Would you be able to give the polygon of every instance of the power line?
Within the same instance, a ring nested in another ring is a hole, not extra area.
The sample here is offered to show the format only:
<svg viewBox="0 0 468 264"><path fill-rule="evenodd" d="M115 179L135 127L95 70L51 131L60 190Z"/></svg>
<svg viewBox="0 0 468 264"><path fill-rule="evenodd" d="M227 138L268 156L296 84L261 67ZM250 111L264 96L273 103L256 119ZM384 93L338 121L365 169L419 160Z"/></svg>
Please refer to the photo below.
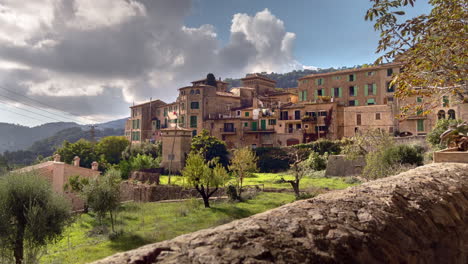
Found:
<svg viewBox="0 0 468 264"><path fill-rule="evenodd" d="M36 109L50 114L56 117L63 118L61 119L65 119L68 121L72 121L76 122L83 123L82 121L77 121L79 120L75 119L54 113L43 109L19 100L5 95L0 94L0 98L1 97L8 100L14 101L19 103Z"/></svg>
<svg viewBox="0 0 468 264"><path fill-rule="evenodd" d="M68 112L63 110L58 109L48 104L46 104L37 100L22 94L16 92L5 88L4 87L0 87L0 89L7 91L7 92L15 94L15 95L23 97L28 99L29 100L40 104L51 109L65 113L69 115L74 116L74 114ZM80 118L85 119L91 122L92 123L98 123L97 121L89 118L84 117L80 117ZM84 122L80 121L78 122L82 123ZM45 111L44 109L43 111Z"/></svg>
<svg viewBox="0 0 468 264"><path fill-rule="evenodd" d="M39 115L45 117L59 122L63 122L63 120L56 119L52 117L47 116L40 113L37 113L33 111L31 111L27 109L22 108L10 103L6 102L2 100L0 100L3 104L6 104L12 106L21 110L29 112L33 114Z"/></svg>
<svg viewBox="0 0 468 264"><path fill-rule="evenodd" d="M34 117L29 116L22 114L6 109L0 108L0 110L6 111L11 113L15 113L14 114L22 116L27 118L34 119L41 122L46 123L48 122L40 119L38 119Z"/></svg>

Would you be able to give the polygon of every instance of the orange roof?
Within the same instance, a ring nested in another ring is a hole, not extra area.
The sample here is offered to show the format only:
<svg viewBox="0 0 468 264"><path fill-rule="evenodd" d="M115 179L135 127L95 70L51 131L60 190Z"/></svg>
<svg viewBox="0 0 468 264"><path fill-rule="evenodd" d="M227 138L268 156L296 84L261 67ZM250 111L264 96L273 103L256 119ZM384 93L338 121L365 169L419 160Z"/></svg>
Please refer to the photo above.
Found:
<svg viewBox="0 0 468 264"><path fill-rule="evenodd" d="M264 76L260 74L256 73L254 74L249 74L245 77L240 80L244 80L253 79L259 78L273 83L275 83L277 82Z"/></svg>
<svg viewBox="0 0 468 264"><path fill-rule="evenodd" d="M158 99L156 100L147 102L131 106L129 107L131 108L140 107L147 104L155 104L155 106L161 106L166 105L166 103Z"/></svg>
<svg viewBox="0 0 468 264"><path fill-rule="evenodd" d="M349 69L331 72L314 74L307 75L298 79L298 80L305 79L320 77L326 76L339 75L356 72L371 71L369 70L383 69L396 66L400 66L403 64L401 63L386 63L388 64L384 64L376 66L357 68L353 69Z"/></svg>

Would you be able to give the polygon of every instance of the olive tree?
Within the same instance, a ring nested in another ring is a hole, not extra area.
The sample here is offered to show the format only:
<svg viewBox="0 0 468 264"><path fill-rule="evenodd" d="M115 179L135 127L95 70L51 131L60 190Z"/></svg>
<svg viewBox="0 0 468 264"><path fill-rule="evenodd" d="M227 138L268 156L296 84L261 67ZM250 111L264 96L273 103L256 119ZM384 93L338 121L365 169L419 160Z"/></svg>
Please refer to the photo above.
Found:
<svg viewBox="0 0 468 264"><path fill-rule="evenodd" d="M0 245L5 259L14 258L16 264L35 261L27 258L32 256L25 255L25 250L37 250L45 246L60 237L71 218L71 211L70 204L61 196L55 193L48 182L38 176L34 173L12 173L0 178Z"/></svg>
<svg viewBox="0 0 468 264"><path fill-rule="evenodd" d="M199 193L201 195L204 202L205 208L210 208L209 199L225 182L228 178L228 174L224 167L219 163L216 159L206 163L204 157L200 153L192 151L189 154L187 158L185 167L182 171L182 175L187 179L187 183L195 188Z"/></svg>
<svg viewBox="0 0 468 264"><path fill-rule="evenodd" d="M254 152L247 147L243 148L235 149L233 155L229 169L234 172L236 179L238 197L241 198L242 189L244 177L250 177L253 172L257 171L257 158Z"/></svg>
<svg viewBox="0 0 468 264"><path fill-rule="evenodd" d="M109 213L111 222L112 231L114 231L115 212L116 212L120 205L120 186L121 178L120 171L114 169L110 169L103 175L90 180L89 183L83 186L82 194L85 199L85 201L89 208L97 214L98 219L101 224L107 213Z"/></svg>

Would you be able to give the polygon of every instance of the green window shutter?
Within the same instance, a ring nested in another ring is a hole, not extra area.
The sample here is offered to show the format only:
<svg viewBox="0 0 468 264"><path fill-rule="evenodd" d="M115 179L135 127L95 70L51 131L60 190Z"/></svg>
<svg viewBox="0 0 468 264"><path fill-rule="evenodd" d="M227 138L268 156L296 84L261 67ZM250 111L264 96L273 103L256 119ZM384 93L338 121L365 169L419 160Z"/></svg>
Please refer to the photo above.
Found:
<svg viewBox="0 0 468 264"><path fill-rule="evenodd" d="M342 90L341 86L338 90L339 94L338 97L340 97L341 99L342 95Z"/></svg>
<svg viewBox="0 0 468 264"><path fill-rule="evenodd" d="M197 126L197 116L191 116L190 119L190 127L192 128L196 128Z"/></svg>
<svg viewBox="0 0 468 264"><path fill-rule="evenodd" d="M304 101L307 101L307 90L305 90L304 89L303 94Z"/></svg>
<svg viewBox="0 0 468 264"><path fill-rule="evenodd" d="M304 101L304 91L301 91L300 94L300 98L299 99L300 101Z"/></svg>
<svg viewBox="0 0 468 264"><path fill-rule="evenodd" d="M245 112L245 117L249 117L250 112L249 114L249 112Z"/></svg>
<svg viewBox="0 0 468 264"><path fill-rule="evenodd" d="M318 85L318 81L319 83L318 79L315 79L315 84Z"/></svg>
<svg viewBox="0 0 468 264"><path fill-rule="evenodd" d="M373 99L368 99L367 102L368 106L370 104L375 104L375 99L371 98Z"/></svg>
<svg viewBox="0 0 468 264"><path fill-rule="evenodd" d="M420 103L422 102L422 98L421 97L417 97L417 102Z"/></svg>
<svg viewBox="0 0 468 264"><path fill-rule="evenodd" d="M364 86L364 95L367 96L368 96L368 86L366 83Z"/></svg>
<svg viewBox="0 0 468 264"><path fill-rule="evenodd" d="M331 97L335 97L335 93L334 90L336 89L332 88L331 89Z"/></svg>
<svg viewBox="0 0 468 264"><path fill-rule="evenodd" d="M326 91L323 87L322 90L322 96L326 96Z"/></svg>
<svg viewBox="0 0 468 264"><path fill-rule="evenodd" d="M357 80L356 75L357 74L353 74L354 81L356 81Z"/></svg>
<svg viewBox="0 0 468 264"><path fill-rule="evenodd" d="M248 127L248 122L245 122L244 125L244 127Z"/></svg>
<svg viewBox="0 0 468 264"><path fill-rule="evenodd" d="M354 100L355 104L355 106L358 106L359 104L358 100Z"/></svg>
<svg viewBox="0 0 468 264"><path fill-rule="evenodd" d="M352 80L351 79L349 74L348 77L348 81Z"/></svg>
<svg viewBox="0 0 468 264"><path fill-rule="evenodd" d="M318 90L315 90L314 96L314 100L317 100L318 96Z"/></svg>
<svg viewBox="0 0 468 264"><path fill-rule="evenodd" d="M420 120L422 119L418 120L417 121L417 131L419 132L423 132L424 130L424 120Z"/></svg>
<svg viewBox="0 0 468 264"><path fill-rule="evenodd" d="M377 95L377 87L376 83L373 83L372 86L373 91L373 95Z"/></svg>
<svg viewBox="0 0 468 264"><path fill-rule="evenodd" d="M358 96L358 86L356 85L354 86L355 88L354 96Z"/></svg>

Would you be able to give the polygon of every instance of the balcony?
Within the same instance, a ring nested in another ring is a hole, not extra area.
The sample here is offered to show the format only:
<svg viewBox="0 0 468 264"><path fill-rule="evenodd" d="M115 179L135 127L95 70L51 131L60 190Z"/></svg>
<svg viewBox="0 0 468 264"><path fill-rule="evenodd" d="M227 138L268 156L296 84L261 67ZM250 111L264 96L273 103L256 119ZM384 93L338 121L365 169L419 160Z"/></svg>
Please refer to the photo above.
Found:
<svg viewBox="0 0 468 264"><path fill-rule="evenodd" d="M302 117L302 122L312 122L316 123L317 121L317 117L315 116L310 116L306 115Z"/></svg>
<svg viewBox="0 0 468 264"><path fill-rule="evenodd" d="M405 118L408 120L422 120L427 119L427 116L425 115L412 115Z"/></svg>
<svg viewBox="0 0 468 264"><path fill-rule="evenodd" d="M220 133L223 134L236 134L236 128L220 128Z"/></svg>
<svg viewBox="0 0 468 264"><path fill-rule="evenodd" d="M275 133L275 130L272 128L265 129L257 128L244 127L243 129L244 133Z"/></svg>

